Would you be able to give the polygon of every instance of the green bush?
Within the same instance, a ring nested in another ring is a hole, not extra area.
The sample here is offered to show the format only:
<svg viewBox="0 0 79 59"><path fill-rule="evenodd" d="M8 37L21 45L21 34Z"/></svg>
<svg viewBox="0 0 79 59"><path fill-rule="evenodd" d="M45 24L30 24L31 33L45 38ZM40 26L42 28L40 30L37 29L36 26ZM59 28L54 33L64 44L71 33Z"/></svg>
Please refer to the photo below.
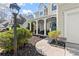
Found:
<svg viewBox="0 0 79 59"><path fill-rule="evenodd" d="M18 38L17 43L18 47L23 45L24 44L28 43L28 39L32 36L32 33L27 29L22 28L18 28L17 31L17 40Z"/></svg>
<svg viewBox="0 0 79 59"><path fill-rule="evenodd" d="M21 28L19 23L18 25L17 23L16 27L19 28ZM14 25L13 26L12 24L11 29L13 29ZM9 26L9 28L10 28L10 27Z"/></svg>
<svg viewBox="0 0 79 59"><path fill-rule="evenodd" d="M5 51L9 51L13 49L13 44L12 46L13 39L13 35L12 31L8 31L6 32L2 32L0 35L0 47L3 49L5 49Z"/></svg>
<svg viewBox="0 0 79 59"><path fill-rule="evenodd" d="M5 32L1 32L0 35L0 47L4 49L6 51L10 51L14 48L13 45L13 30L12 29L10 30ZM18 47L23 45L24 43L28 43L28 39L32 36L32 34L29 30L22 28L18 28L17 31L16 36L17 34L17 45Z"/></svg>
<svg viewBox="0 0 79 59"><path fill-rule="evenodd" d="M49 31L48 36L50 38L54 38L55 40L58 36L59 38L60 32L60 31L55 30L50 32Z"/></svg>
<svg viewBox="0 0 79 59"><path fill-rule="evenodd" d="M58 36L59 38L60 32L60 31L55 30L53 31L52 31L48 33L48 37L54 40L55 40L56 44L58 43L57 40Z"/></svg>

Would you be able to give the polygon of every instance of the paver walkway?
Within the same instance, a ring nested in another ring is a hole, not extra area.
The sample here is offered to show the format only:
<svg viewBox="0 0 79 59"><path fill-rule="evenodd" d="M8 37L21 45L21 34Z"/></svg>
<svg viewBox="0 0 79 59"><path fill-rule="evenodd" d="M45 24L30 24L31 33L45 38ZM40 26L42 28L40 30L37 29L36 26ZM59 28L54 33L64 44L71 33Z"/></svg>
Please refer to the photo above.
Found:
<svg viewBox="0 0 79 59"><path fill-rule="evenodd" d="M56 46L52 46L47 42L50 40L44 39L36 43L36 50L40 53L47 56L71 56L74 55L67 50L62 48L54 47Z"/></svg>
<svg viewBox="0 0 79 59"><path fill-rule="evenodd" d="M34 47L35 45L38 41L42 40L42 38L36 36L32 36L32 37L33 38L29 39L29 43L31 43Z"/></svg>

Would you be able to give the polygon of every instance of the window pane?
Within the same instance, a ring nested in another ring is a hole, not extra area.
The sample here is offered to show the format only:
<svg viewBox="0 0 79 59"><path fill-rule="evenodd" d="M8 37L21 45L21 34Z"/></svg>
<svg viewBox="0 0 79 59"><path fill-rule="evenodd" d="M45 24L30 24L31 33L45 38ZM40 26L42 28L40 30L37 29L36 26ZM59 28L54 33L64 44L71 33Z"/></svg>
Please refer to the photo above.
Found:
<svg viewBox="0 0 79 59"><path fill-rule="evenodd" d="M52 4L52 11L57 9L57 8L56 4Z"/></svg>

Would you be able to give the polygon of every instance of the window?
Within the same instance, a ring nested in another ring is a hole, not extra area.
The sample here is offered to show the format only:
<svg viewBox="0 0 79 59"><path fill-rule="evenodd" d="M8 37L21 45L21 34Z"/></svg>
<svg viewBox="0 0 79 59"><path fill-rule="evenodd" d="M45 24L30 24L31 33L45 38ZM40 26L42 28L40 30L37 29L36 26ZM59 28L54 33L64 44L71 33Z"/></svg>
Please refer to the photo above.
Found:
<svg viewBox="0 0 79 59"><path fill-rule="evenodd" d="M56 4L52 4L52 11L57 9L57 8Z"/></svg>
<svg viewBox="0 0 79 59"><path fill-rule="evenodd" d="M52 17L53 22L52 20L51 24L51 28L52 32L54 30L56 30L56 25L57 27L56 22L56 17Z"/></svg>
<svg viewBox="0 0 79 59"><path fill-rule="evenodd" d="M40 12L40 15L43 15L43 12Z"/></svg>
<svg viewBox="0 0 79 59"><path fill-rule="evenodd" d="M44 16L44 11L40 11L40 16Z"/></svg>

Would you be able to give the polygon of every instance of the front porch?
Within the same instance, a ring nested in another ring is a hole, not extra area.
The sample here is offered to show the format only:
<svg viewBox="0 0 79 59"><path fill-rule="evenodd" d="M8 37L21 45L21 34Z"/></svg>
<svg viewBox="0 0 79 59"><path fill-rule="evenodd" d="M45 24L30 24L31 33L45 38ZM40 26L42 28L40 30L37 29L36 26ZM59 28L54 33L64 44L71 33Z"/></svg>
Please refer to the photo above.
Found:
<svg viewBox="0 0 79 59"><path fill-rule="evenodd" d="M32 22L30 22L28 28L29 26L30 31L32 31L34 35L43 36L47 36L48 34L48 32L55 30L56 30L57 27L56 22L57 24L57 20L56 16L49 16L45 17L41 17L37 19L36 19Z"/></svg>

